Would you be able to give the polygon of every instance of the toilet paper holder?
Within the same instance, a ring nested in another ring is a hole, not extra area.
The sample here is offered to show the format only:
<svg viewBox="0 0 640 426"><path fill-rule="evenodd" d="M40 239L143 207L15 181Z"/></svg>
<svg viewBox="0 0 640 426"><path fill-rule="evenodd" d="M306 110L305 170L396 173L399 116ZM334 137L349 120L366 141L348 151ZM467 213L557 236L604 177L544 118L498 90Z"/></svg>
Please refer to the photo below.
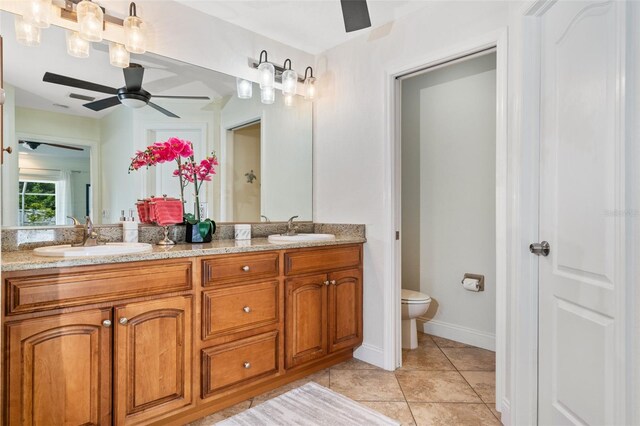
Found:
<svg viewBox="0 0 640 426"><path fill-rule="evenodd" d="M464 283L464 280L468 278L473 279L475 279L479 281L479 290L477 291L484 291L484 275L465 273L462 280L461 279L461 283Z"/></svg>

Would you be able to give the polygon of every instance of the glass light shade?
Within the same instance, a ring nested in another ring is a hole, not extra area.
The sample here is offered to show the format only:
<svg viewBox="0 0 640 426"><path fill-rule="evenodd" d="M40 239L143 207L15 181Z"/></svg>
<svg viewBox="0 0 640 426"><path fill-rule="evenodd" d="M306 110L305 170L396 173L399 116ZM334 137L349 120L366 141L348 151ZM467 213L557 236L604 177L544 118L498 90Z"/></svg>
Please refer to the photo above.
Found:
<svg viewBox="0 0 640 426"><path fill-rule="evenodd" d="M239 99L248 99L252 98L252 82L241 78L237 78L237 95Z"/></svg>
<svg viewBox="0 0 640 426"><path fill-rule="evenodd" d="M36 46L40 44L41 33L41 29L38 27L25 21L22 16L16 14L15 18L15 22L16 38L18 42L24 45L29 46Z"/></svg>
<svg viewBox="0 0 640 426"><path fill-rule="evenodd" d="M96 4L88 0L82 0L77 6L77 17L80 28L80 36L85 40L92 42L98 42L102 41L103 25L104 15L102 9Z"/></svg>
<svg viewBox="0 0 640 426"><path fill-rule="evenodd" d="M272 86L271 88L265 88L261 89L261 102L264 104L273 104L275 101L275 90Z"/></svg>
<svg viewBox="0 0 640 426"><path fill-rule="evenodd" d="M142 54L146 52L146 25L138 16L128 16L124 21L125 43L126 49L131 53L138 54Z"/></svg>
<svg viewBox="0 0 640 426"><path fill-rule="evenodd" d="M293 106L295 97L295 95L287 94L285 95L284 96L284 102L285 106L289 107Z"/></svg>
<svg viewBox="0 0 640 426"><path fill-rule="evenodd" d="M50 26L51 12L52 0L28 0L27 3L24 14L24 20L33 25L40 28L47 28Z"/></svg>
<svg viewBox="0 0 640 426"><path fill-rule="evenodd" d="M306 100L313 100L316 96L316 90L315 83L316 79L313 77L307 77L305 80L304 84L305 88L304 92L304 96Z"/></svg>
<svg viewBox="0 0 640 426"><path fill-rule="evenodd" d="M270 88L274 88L275 78L275 68L272 63L264 62L258 66L259 76L260 89Z"/></svg>
<svg viewBox="0 0 640 426"><path fill-rule="evenodd" d="M120 102L125 106L130 108L137 109L141 108L147 105L147 102L144 101L140 99L130 98L123 98L125 99L120 99Z"/></svg>
<svg viewBox="0 0 640 426"><path fill-rule="evenodd" d="M124 45L117 43L111 42L109 50L110 61L111 65L122 68L127 68L130 64L130 54L126 49Z"/></svg>
<svg viewBox="0 0 640 426"><path fill-rule="evenodd" d="M296 72L292 70L285 70L282 74L282 91L283 95L293 95L296 93L297 83L297 77L298 77Z"/></svg>
<svg viewBox="0 0 640 426"><path fill-rule="evenodd" d="M67 49L67 53L71 56L78 58L85 58L89 57L90 51L90 42L87 41L81 38L79 33L74 31L67 31L66 38Z"/></svg>

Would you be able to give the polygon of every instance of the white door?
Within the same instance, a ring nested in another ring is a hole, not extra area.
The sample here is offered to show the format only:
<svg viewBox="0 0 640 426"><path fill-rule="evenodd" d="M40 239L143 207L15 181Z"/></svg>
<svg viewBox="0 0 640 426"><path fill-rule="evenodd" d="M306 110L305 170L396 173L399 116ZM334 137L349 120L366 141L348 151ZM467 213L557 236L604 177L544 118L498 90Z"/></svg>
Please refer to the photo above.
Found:
<svg viewBox="0 0 640 426"><path fill-rule="evenodd" d="M624 425L625 378L624 373L624 217L618 213L624 211L624 95L625 3L616 1L560 1L550 4L539 16L541 66L540 71L540 239L550 242L550 255L539 258L539 425Z"/></svg>

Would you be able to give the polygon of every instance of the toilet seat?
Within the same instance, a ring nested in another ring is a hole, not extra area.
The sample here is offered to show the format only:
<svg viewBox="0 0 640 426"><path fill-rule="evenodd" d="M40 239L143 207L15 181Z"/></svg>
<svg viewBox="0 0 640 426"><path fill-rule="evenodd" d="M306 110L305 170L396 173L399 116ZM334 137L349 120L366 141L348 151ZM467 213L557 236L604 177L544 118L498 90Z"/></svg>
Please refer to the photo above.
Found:
<svg viewBox="0 0 640 426"><path fill-rule="evenodd" d="M401 299L402 298L401 304L423 304L431 301L431 297L429 295L416 291L406 289L402 289Z"/></svg>

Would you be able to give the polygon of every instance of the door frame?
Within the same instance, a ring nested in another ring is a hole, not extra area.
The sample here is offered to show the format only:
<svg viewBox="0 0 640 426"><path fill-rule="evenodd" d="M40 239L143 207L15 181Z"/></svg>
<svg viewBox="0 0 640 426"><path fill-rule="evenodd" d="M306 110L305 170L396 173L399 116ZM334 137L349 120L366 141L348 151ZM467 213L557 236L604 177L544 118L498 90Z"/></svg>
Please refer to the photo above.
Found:
<svg viewBox="0 0 640 426"><path fill-rule="evenodd" d="M384 287L384 326L383 337L384 345L383 364L386 370L393 370L400 366L402 357L401 346L401 248L400 241L395 239L395 231L401 231L401 167L400 102L401 92L398 77L427 68L433 67L492 48L496 49L496 314L496 400L499 411L504 413L509 411L509 402L505 394L507 376L506 372L507 336L507 271L508 261L507 254L508 238L511 234L508 218L507 178L508 174L507 125L507 108L508 32L506 27L471 39L463 43L451 46L425 57L417 58L409 62L391 67L385 71L386 124L386 135L384 180L385 184L383 188L385 211L389 212L385 227L386 234L390 240L385 249L385 282L392 283Z"/></svg>

